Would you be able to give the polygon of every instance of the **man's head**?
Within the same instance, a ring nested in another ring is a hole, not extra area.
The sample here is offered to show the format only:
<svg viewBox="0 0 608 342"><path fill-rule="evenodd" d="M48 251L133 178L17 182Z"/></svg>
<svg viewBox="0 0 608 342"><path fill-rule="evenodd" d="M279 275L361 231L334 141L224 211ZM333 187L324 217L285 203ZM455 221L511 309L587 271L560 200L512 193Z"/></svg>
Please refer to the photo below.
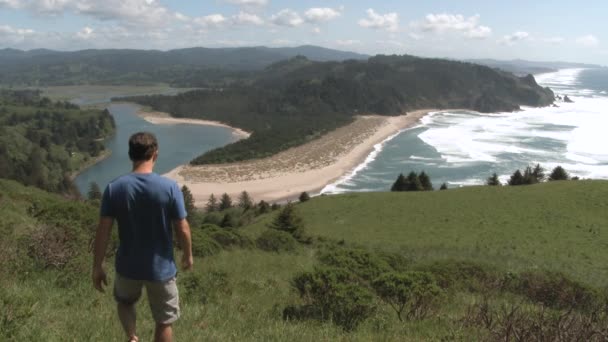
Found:
<svg viewBox="0 0 608 342"><path fill-rule="evenodd" d="M158 147L158 143L156 137L152 133L146 132L139 132L132 135L129 140L129 156L132 162L137 163L137 162L150 161L157 156Z"/></svg>

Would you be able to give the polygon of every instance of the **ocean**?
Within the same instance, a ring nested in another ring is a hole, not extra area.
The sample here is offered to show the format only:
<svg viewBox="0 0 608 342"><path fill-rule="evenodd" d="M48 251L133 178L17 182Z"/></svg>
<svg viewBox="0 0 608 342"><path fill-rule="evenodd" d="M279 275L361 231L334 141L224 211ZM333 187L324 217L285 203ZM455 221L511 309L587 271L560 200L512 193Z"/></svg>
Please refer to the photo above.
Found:
<svg viewBox="0 0 608 342"><path fill-rule="evenodd" d="M523 108L520 112L487 114L465 111L452 111L430 114L423 118L418 126L403 131L375 146L375 150L364 163L335 183L325 187L321 193L339 193L357 191L387 191L400 173L425 171L431 178L436 188L445 182L451 188L455 187L484 184L485 180L495 171L504 183L514 171L539 163L548 171L558 165L564 167L570 174L581 178L608 179L608 94L608 69L567 69L535 76L539 84L550 88L559 96L567 95L574 103L557 102L557 107L533 108Z"/></svg>

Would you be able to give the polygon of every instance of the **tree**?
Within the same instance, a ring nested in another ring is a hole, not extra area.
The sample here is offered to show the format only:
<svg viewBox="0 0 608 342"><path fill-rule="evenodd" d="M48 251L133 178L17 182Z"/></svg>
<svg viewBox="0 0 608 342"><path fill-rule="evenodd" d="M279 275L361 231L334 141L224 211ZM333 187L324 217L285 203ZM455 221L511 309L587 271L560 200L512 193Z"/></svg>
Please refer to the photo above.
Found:
<svg viewBox="0 0 608 342"><path fill-rule="evenodd" d="M195 208L195 201L191 192L189 188L185 185L181 187L181 190L184 198L184 202L186 210L189 216L194 212Z"/></svg>
<svg viewBox="0 0 608 342"><path fill-rule="evenodd" d="M560 166L556 166L552 171L549 177L549 181L555 181L568 180L570 177L567 171Z"/></svg>
<svg viewBox="0 0 608 342"><path fill-rule="evenodd" d="M538 181L533 173L533 171L531 167L529 165L525 170L523 176L523 180L522 184L527 185L535 184L539 182Z"/></svg>
<svg viewBox="0 0 608 342"><path fill-rule="evenodd" d="M391 191L396 192L403 191L407 191L407 181L404 175L401 173L398 177L396 181L394 183L391 188Z"/></svg>
<svg viewBox="0 0 608 342"><path fill-rule="evenodd" d="M258 206L258 214L263 214L267 213L271 211L270 205L266 202L263 200L262 200L258 203L257 208Z"/></svg>
<svg viewBox="0 0 608 342"><path fill-rule="evenodd" d="M235 219L231 213L226 213L223 218L221 224L220 222L220 227L225 228L233 228L237 226L236 220Z"/></svg>
<svg viewBox="0 0 608 342"><path fill-rule="evenodd" d="M445 182L441 185L440 190L448 190L448 186L447 183L446 184Z"/></svg>
<svg viewBox="0 0 608 342"><path fill-rule="evenodd" d="M306 202L310 200L310 195L306 192L302 192L300 196L299 197L299 201L302 202Z"/></svg>
<svg viewBox="0 0 608 342"><path fill-rule="evenodd" d="M405 191L420 191L424 190L419 177L413 170L412 172L410 172L406 180L407 182L407 190Z"/></svg>
<svg viewBox="0 0 608 342"><path fill-rule="evenodd" d="M486 180L486 185L491 186L500 186L502 185L497 175L497 173L493 173L493 175Z"/></svg>
<svg viewBox="0 0 608 342"><path fill-rule="evenodd" d="M254 206L251 198L247 191L244 191L240 194L239 199L238 206L243 209L245 210L249 210L250 209Z"/></svg>
<svg viewBox="0 0 608 342"><path fill-rule="evenodd" d="M514 186L523 185L524 183L524 178L520 170L519 169L509 178L511 179L507 182L510 186Z"/></svg>
<svg viewBox="0 0 608 342"><path fill-rule="evenodd" d="M217 200L213 193L211 194L207 203L205 207L206 212L208 213L217 211L219 209L219 205Z"/></svg>
<svg viewBox="0 0 608 342"><path fill-rule="evenodd" d="M418 177L424 191L433 191L434 189L431 181L429 176L423 171L422 171Z"/></svg>
<svg viewBox="0 0 608 342"><path fill-rule="evenodd" d="M271 223L269 226L270 228L279 230L287 232L293 235L297 239L303 238L304 228L304 224L303 220L298 213L294 204L289 202L279 213Z"/></svg>
<svg viewBox="0 0 608 342"><path fill-rule="evenodd" d="M87 196L89 200L101 200L102 196L102 194L99 185L95 182L91 182L89 186L89 190L88 191Z"/></svg>
<svg viewBox="0 0 608 342"><path fill-rule="evenodd" d="M532 172L532 173L535 178L537 182L542 182L544 181L546 177L544 168L542 168L540 164L537 164L534 168Z"/></svg>
<svg viewBox="0 0 608 342"><path fill-rule="evenodd" d="M229 209L233 207L232 200L230 196L226 193L224 193L221 198L220 200L219 209L221 211Z"/></svg>

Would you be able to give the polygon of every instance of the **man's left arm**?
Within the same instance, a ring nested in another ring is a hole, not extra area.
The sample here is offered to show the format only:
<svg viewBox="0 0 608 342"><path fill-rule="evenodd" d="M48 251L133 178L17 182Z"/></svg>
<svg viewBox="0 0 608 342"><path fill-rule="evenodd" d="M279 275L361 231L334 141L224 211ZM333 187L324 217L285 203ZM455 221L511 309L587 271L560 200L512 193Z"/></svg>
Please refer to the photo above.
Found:
<svg viewBox="0 0 608 342"><path fill-rule="evenodd" d="M101 216L97 230L94 245L94 255L92 279L95 287L99 292L104 292L103 285L107 286L107 279L103 264L105 257L111 234L111 232L114 220L113 217Z"/></svg>

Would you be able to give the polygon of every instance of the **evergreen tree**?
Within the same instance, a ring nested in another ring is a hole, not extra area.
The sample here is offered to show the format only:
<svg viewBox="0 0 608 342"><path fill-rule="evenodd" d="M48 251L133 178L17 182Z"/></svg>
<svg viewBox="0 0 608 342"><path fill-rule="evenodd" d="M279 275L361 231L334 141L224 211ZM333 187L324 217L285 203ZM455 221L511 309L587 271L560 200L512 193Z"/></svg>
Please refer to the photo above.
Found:
<svg viewBox="0 0 608 342"><path fill-rule="evenodd" d="M425 191L433 191L434 189L431 181L429 176L423 171L422 171L418 177L422 186L422 189Z"/></svg>
<svg viewBox="0 0 608 342"><path fill-rule="evenodd" d="M486 185L491 186L500 186L502 185L496 173L492 173L494 174L486 180Z"/></svg>
<svg viewBox="0 0 608 342"><path fill-rule="evenodd" d="M238 206L243 209L246 210L248 210L252 208L253 206L253 202L250 196L247 191L244 191L240 194L239 199Z"/></svg>
<svg viewBox="0 0 608 342"><path fill-rule="evenodd" d="M89 186L89 190L88 191L87 196L89 200L101 200L102 198L102 193L99 186L96 182L91 182Z"/></svg>
<svg viewBox="0 0 608 342"><path fill-rule="evenodd" d="M402 173L398 176L397 180L394 183L391 188L391 191L396 192L403 191L407 191L407 187L408 187L407 181L404 175Z"/></svg>
<svg viewBox="0 0 608 342"><path fill-rule="evenodd" d="M231 213L226 213L223 218L220 224L220 227L225 228L235 228L237 225L233 216Z"/></svg>
<svg viewBox="0 0 608 342"><path fill-rule="evenodd" d="M445 182L441 185L440 190L448 190L448 186L447 183L446 184Z"/></svg>
<svg viewBox="0 0 608 342"><path fill-rule="evenodd" d="M224 193L221 198L220 200L219 209L221 211L229 209L233 207L232 200L230 196L226 193Z"/></svg>
<svg viewBox="0 0 608 342"><path fill-rule="evenodd" d="M299 215L294 204L289 202L279 213L271 223L269 226L270 228L279 230L287 232L293 235L297 239L303 236L303 232L304 226L303 219Z"/></svg>
<svg viewBox="0 0 608 342"><path fill-rule="evenodd" d="M277 203L273 203L271 206L271 210L273 211L277 210L281 208L281 205Z"/></svg>
<svg viewBox="0 0 608 342"><path fill-rule="evenodd" d="M184 198L184 202L185 206L188 216L189 216L194 212L195 206L195 201L191 192L189 188L185 185L181 187L181 190Z"/></svg>
<svg viewBox="0 0 608 342"><path fill-rule="evenodd" d="M258 214L264 214L270 212L271 209L269 204L263 200L259 202L257 206L258 208Z"/></svg>
<svg viewBox="0 0 608 342"><path fill-rule="evenodd" d="M514 186L523 185L524 183L524 177L519 169L510 177L510 179L508 182L509 185Z"/></svg>
<svg viewBox="0 0 608 342"><path fill-rule="evenodd" d="M550 182L551 181L555 181L568 180L570 177L567 171L560 166L556 166L552 171L549 177Z"/></svg>
<svg viewBox="0 0 608 342"><path fill-rule="evenodd" d="M413 171L411 172L410 172L406 180L407 182L407 190L405 191L420 191L424 190L418 175L417 173Z"/></svg>
<svg viewBox="0 0 608 342"><path fill-rule="evenodd" d="M534 168L532 172L532 173L535 178L537 183L542 182L544 181L546 177L544 168L542 168L540 164L537 164Z"/></svg>
<svg viewBox="0 0 608 342"><path fill-rule="evenodd" d="M538 182L535 176L531 167L529 165L525 170L523 176L523 183L521 184L528 185L534 184L538 183Z"/></svg>
<svg viewBox="0 0 608 342"><path fill-rule="evenodd" d="M207 213L214 212L218 210L219 210L219 205L217 200L213 193L211 194L207 203L205 207L205 209Z"/></svg>
<svg viewBox="0 0 608 342"><path fill-rule="evenodd" d="M310 197L308 193L306 192L302 192L300 196L299 197L299 201L302 202L306 202L310 200Z"/></svg>

